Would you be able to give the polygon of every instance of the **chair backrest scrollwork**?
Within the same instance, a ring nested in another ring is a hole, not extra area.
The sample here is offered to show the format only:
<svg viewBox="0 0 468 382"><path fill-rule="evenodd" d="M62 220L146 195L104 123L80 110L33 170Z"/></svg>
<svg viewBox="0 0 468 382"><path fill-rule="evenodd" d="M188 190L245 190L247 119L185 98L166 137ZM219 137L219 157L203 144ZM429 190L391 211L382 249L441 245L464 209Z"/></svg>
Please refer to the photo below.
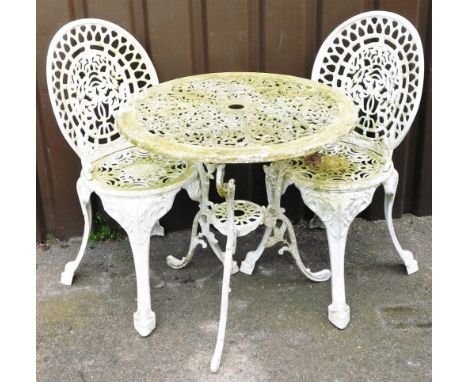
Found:
<svg viewBox="0 0 468 382"><path fill-rule="evenodd" d="M159 82L152 62L144 49L132 35L117 25L103 20L90 18L73 21L63 26L54 36L49 47L47 59L47 79L49 95L58 124L65 138L82 160L87 157L95 157L96 152L105 152L115 145L124 143L115 126L115 113L130 96Z"/></svg>
<svg viewBox="0 0 468 382"><path fill-rule="evenodd" d="M422 93L424 70L424 61L422 45L418 32L408 20L396 14L382 11L371 11L353 17L338 26L327 38L322 45L317 55L312 72L312 79L343 90L355 103L359 108L359 121L354 131L370 139L379 140L392 150L400 143L409 130L417 112Z"/></svg>

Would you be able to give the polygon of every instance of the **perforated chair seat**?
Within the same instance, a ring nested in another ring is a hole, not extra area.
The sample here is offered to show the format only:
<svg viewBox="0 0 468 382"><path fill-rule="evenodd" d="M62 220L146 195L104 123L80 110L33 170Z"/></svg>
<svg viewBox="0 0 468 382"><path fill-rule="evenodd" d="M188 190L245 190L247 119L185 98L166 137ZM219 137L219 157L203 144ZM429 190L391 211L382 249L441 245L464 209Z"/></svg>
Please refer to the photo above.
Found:
<svg viewBox="0 0 468 382"><path fill-rule="evenodd" d="M368 188L379 184L389 175L389 171L392 167L391 161L387 159L382 155L377 152L367 148L361 147L355 144L344 142L338 142L319 151L316 155L306 158L299 158L291 160L288 175L293 182L312 189L319 190L338 190L347 191Z"/></svg>
<svg viewBox="0 0 468 382"><path fill-rule="evenodd" d="M137 147L130 147L113 153L103 157L93 163L90 172L91 180L99 185L100 188L110 190L133 191L148 191L152 190L160 192L166 192L168 188L179 187L186 182L188 178L196 176L195 169L192 164L186 162L181 160L171 160L155 154L150 153Z"/></svg>

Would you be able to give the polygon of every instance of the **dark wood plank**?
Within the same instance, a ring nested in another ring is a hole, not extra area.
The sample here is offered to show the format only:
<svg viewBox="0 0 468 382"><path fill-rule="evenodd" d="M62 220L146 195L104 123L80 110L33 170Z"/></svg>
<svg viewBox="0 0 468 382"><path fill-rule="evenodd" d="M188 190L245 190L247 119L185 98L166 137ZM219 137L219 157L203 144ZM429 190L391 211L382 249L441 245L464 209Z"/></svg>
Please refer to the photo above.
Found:
<svg viewBox="0 0 468 382"><path fill-rule="evenodd" d="M372 10L374 5L372 0L321 0L321 12L319 16L321 20L321 27L320 36L322 41L340 24L349 18L363 12Z"/></svg>
<svg viewBox="0 0 468 382"><path fill-rule="evenodd" d="M79 234L82 229L81 211L76 195L75 183L79 175L80 165L79 159L62 136L55 119L47 92L46 73L46 57L49 44L53 36L59 28L71 20L78 12L80 8L79 3L56 0L47 1L41 0L37 2L37 42L36 46L37 52L37 91L36 95L37 105L37 124L36 128L37 166L38 181L41 189L41 199L44 213L45 231L53 233L60 237L66 237Z"/></svg>
<svg viewBox="0 0 468 382"><path fill-rule="evenodd" d="M316 12L317 6L316 1L302 0L281 0L277 1L271 0L266 0L264 10L264 55L265 71L270 72L288 74L304 77L310 77L312 64L312 60L316 53L316 42L315 29L312 25L316 25Z"/></svg>
<svg viewBox="0 0 468 382"><path fill-rule="evenodd" d="M251 47L252 46L249 34L252 29L252 21L251 17L252 5L248 0L206 0L206 5L205 9L207 62L206 71L211 72L238 71L247 71L252 70L251 62L256 62L251 59L252 54Z"/></svg>
<svg viewBox="0 0 468 382"><path fill-rule="evenodd" d="M394 215L398 218L404 211L425 215L432 212L431 173L431 48L431 4L429 0L225 0L114 0L111 5L108 0L37 0L37 59L36 63L37 79L37 172L38 202L37 235L51 232L60 237L81 234L83 221L75 189L75 183L81 167L78 158L63 138L54 118L48 97L45 74L45 63L48 45L54 33L68 21L84 17L97 17L117 23L135 36L150 53L161 81L201 72L249 70L276 72L309 77L315 55L324 38L337 26L348 18L373 8L396 12L414 23L420 34L426 51L426 79L425 90L418 115L409 134L394 154L395 165L401 175ZM237 193L239 197L266 203L262 165L232 167L226 172L238 180ZM173 209L164 220L169 230L190 227L190 219L179 219L185 211L195 212L196 206L182 193ZM283 203L293 220L311 216L293 189L284 196ZM383 218L383 193L378 190L370 207L363 215L369 218Z"/></svg>
<svg viewBox="0 0 468 382"><path fill-rule="evenodd" d="M146 0L146 19L151 57L158 73L160 81L164 81L192 74L197 67L195 63L192 40L192 31L191 22L193 15L193 11L189 0L172 0L169 7L167 1L161 0Z"/></svg>

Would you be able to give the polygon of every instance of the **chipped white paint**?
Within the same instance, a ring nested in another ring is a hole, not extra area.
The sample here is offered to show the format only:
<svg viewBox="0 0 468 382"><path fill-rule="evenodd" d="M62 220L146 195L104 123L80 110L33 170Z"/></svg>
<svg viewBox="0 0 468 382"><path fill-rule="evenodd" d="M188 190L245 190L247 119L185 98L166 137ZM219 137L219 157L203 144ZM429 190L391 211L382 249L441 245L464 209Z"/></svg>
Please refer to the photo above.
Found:
<svg viewBox="0 0 468 382"><path fill-rule="evenodd" d="M197 198L197 180L194 165L181 161L173 161L132 146L128 141L121 137L115 126L115 113L130 96L159 83L151 61L141 45L126 31L114 24L98 19L82 19L67 24L56 33L50 45L47 58L47 77L49 94L56 119L65 139L80 157L83 169L77 182L77 190L85 222L82 243L76 259L66 265L60 281L66 285L71 285L74 274L84 254L90 231L92 216L90 196L94 191L99 195L107 212L122 225L128 234L134 258L137 282L138 307L134 317L135 328L143 336L149 335L155 326L155 314L151 311L148 267L149 241L151 234L163 235L164 231L158 221L171 207L176 193L182 188L187 188L191 197Z"/></svg>

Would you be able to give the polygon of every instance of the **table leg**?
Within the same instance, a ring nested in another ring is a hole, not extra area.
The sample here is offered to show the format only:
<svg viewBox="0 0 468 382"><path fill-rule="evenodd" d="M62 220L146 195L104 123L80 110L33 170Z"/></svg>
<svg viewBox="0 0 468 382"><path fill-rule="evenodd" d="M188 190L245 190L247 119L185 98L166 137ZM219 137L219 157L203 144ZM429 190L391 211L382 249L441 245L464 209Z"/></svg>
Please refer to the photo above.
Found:
<svg viewBox="0 0 468 382"><path fill-rule="evenodd" d="M281 197L288 185L285 181L285 173L288 166L286 162L282 161L274 162L269 166L264 166L266 178L266 184L268 200L269 204L265 212L265 224L266 228L265 233L258 247L255 251L248 253L241 265L241 272L251 274L259 257L261 256L265 248L270 247L278 243L284 244L277 253L282 254L286 251L290 252L294 259L300 271L309 279L315 281L327 281L330 277L330 271L327 269L317 272L312 272L303 263L299 252L295 235L292 224L284 213L284 209L280 206ZM286 233L288 237L286 240Z"/></svg>
<svg viewBox="0 0 468 382"><path fill-rule="evenodd" d="M240 271L245 274L251 275L255 267L257 261L263 253L266 246L267 242L271 235L273 230L272 227L266 227L265 232L261 240L259 245L256 250L248 252L245 258L241 264Z"/></svg>
<svg viewBox="0 0 468 382"><path fill-rule="evenodd" d="M199 176L201 193L200 204L200 209L193 220L191 240L187 255L181 259L178 259L173 256L168 256L166 259L167 264L174 269L179 269L184 267L189 264L192 260L196 248L199 244L204 248L208 247L205 240L201 239L204 237L219 260L224 264L224 253L218 245L218 241L213 233L210 229L211 225L211 219L213 203L209 199L209 194L210 180L214 178L213 174L219 166L201 163L197 163L197 168ZM234 261L232 265L232 274L238 273L239 269L237 262Z"/></svg>

